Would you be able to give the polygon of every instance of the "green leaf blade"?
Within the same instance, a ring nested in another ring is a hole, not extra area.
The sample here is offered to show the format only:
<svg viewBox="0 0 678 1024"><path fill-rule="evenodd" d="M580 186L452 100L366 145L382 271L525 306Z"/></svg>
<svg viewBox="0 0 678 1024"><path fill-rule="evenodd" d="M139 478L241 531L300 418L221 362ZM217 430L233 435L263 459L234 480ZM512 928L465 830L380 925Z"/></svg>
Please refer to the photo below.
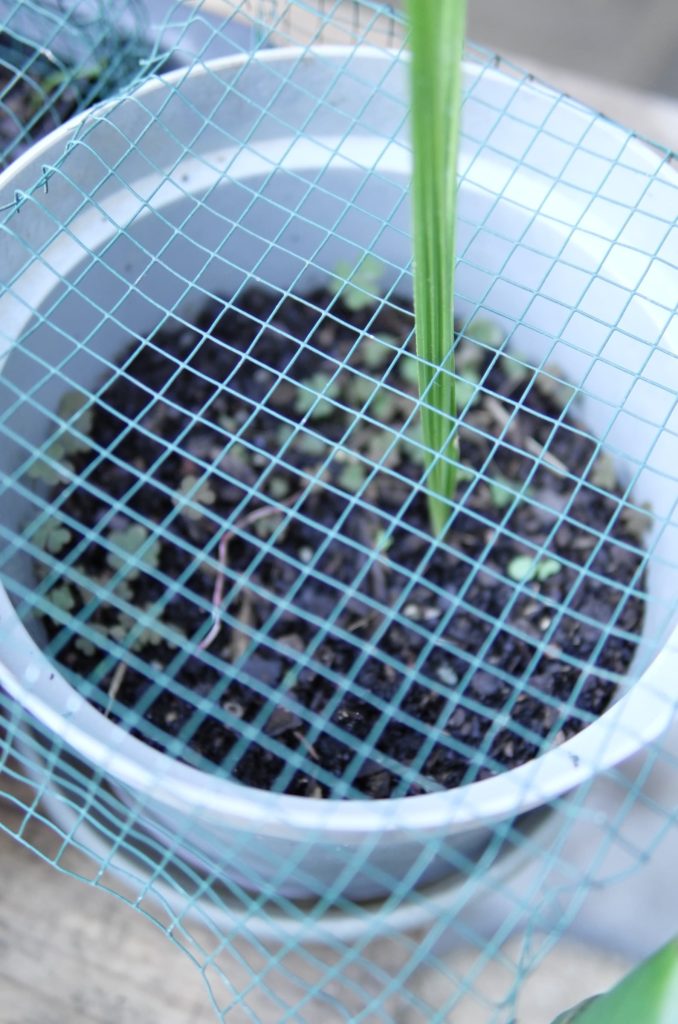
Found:
<svg viewBox="0 0 678 1024"><path fill-rule="evenodd" d="M457 416L454 377L454 271L457 156L461 105L461 61L463 52L466 0L408 0L411 50L411 123L413 156L412 193L414 248L414 296L420 396L424 402L421 413L423 442L429 451L429 512L434 532L441 533L445 529L456 487L456 465L458 461Z"/></svg>
<svg viewBox="0 0 678 1024"><path fill-rule="evenodd" d="M592 999L559 1016L552 1024L641 1024L674 1024L678 1018L678 939L673 939L632 971L607 993Z"/></svg>

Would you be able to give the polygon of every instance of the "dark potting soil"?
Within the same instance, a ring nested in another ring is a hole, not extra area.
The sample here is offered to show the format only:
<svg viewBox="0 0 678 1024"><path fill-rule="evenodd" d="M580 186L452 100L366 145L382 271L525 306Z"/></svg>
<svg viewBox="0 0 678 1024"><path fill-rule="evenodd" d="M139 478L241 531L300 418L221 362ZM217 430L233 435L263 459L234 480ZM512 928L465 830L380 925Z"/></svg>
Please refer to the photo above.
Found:
<svg viewBox="0 0 678 1024"><path fill-rule="evenodd" d="M57 523L68 517L99 532L101 540L89 540L72 527L44 543L82 574L78 583L63 575L50 592L55 603L131 653L126 661L103 657L95 642L45 616L52 650L95 704L148 742L202 768L209 762L249 786L314 797L360 793L373 798L450 788L520 764L571 736L605 710L630 663L642 620L642 515L626 507L611 464L565 408L573 392L555 373L529 374L522 362L467 338L457 344L458 372L481 390L460 383L462 470L456 510L445 542L432 541L421 480L424 464L416 436L413 370L410 309L386 307L352 310L325 291L302 300L251 289L237 304L206 311L194 329L175 327L127 349L94 407L77 421L81 439L59 450L82 480L74 489L62 480L50 489ZM138 626L133 610L142 607L157 629ZM286 770L285 752L297 752Z"/></svg>

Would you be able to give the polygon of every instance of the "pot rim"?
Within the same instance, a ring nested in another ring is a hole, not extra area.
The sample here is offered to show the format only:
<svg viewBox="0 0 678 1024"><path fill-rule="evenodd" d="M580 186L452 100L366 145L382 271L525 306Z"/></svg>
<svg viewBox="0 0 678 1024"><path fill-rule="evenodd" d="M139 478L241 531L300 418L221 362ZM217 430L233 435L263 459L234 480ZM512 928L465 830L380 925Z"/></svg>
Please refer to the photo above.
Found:
<svg viewBox="0 0 678 1024"><path fill-rule="evenodd" d="M30 646L21 677L0 661L0 683L28 712L86 760L134 791L137 799L159 800L178 809L194 808L197 815L220 817L226 808L230 818L259 824L267 834L289 835L290 828L304 832L329 833L346 840L380 830L394 834L450 832L476 823L497 821L555 799L591 777L595 773L621 762L662 733L673 713L672 652L678 650L678 627L628 692L594 722L561 745L520 766L496 776L450 790L412 797L372 800L315 800L251 788L179 762L133 737L90 704L57 672L22 626L3 587L0 601L15 618L13 629ZM235 73L251 62L282 63L304 59L345 59L347 55L383 61L399 54L370 46L322 46L307 48L296 46L218 58L189 69L180 68L149 80L123 96L106 101L65 123L25 152L0 175L0 189L33 165L41 171L44 152L74 136L86 121L97 121L127 100L142 98L195 75ZM640 140L631 136L628 143L639 149L635 155L640 161L646 153L656 175L656 155ZM481 66L483 77L496 81L515 80L498 69ZM49 680L50 702L32 689L40 680ZM614 122L600 121L601 127L620 132ZM465 62L467 74L474 74L474 62ZM526 87L554 91L532 81ZM672 168L665 168L673 183L677 180ZM588 108L575 103L584 113Z"/></svg>
<svg viewBox="0 0 678 1024"><path fill-rule="evenodd" d="M199 926L209 919L210 925L225 933L244 926L250 934L264 942L279 945L290 939L322 945L334 945L337 941L355 942L365 935L374 936L375 921L381 935L412 931L429 926L445 913L456 913L461 903L467 909L474 899L464 893L465 878L453 875L417 889L417 900L394 904L390 896L360 902L360 906L328 904L319 916L312 900L290 901L295 911L287 904L282 907L275 900L265 903L265 913L252 914L242 901L225 890L219 890L219 900L207 900L201 895L186 908L185 894L159 872L153 883L152 894L167 908L185 920L192 920ZM44 797L43 802L50 818L62 831L75 839L93 855L107 860L108 870L118 877L121 885L134 899L133 882L138 873L134 858L123 845L112 854L106 839L57 782ZM555 841L560 825L558 816L549 814L531 827L524 842L511 845L492 866L494 887L507 884L518 875L531 860L534 843L538 841L543 846ZM27 769L37 784L46 767L41 758L37 767ZM135 838L131 837L134 852L148 857L148 851L136 847ZM486 895L478 892L477 897L481 901Z"/></svg>

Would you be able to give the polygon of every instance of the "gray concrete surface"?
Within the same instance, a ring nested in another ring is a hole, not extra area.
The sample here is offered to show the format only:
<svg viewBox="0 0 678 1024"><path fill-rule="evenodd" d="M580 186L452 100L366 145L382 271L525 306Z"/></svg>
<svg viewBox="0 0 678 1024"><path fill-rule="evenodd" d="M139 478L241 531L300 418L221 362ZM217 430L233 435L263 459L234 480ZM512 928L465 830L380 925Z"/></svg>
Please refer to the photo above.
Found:
<svg viewBox="0 0 678 1024"><path fill-rule="evenodd" d="M63 875L0 831L0 1024L169 1024L212 1024L216 1019L198 968L147 920L111 896ZM288 1024L344 1024L359 1020L363 1024L431 1024L427 1007L442 1007L454 993L454 977L469 978L478 970L477 954L459 944L447 953L435 970L420 970L409 982L406 991L396 991L363 1016L366 1004L379 995L378 974L383 987L407 959L409 946L396 940L372 943L349 971L343 971L295 1012L293 1008L317 975L315 955L327 962L327 952L288 953L279 965L241 942L219 959L234 990L243 994L243 1003L226 1015L227 1024L281 1024L285 1007L293 1009ZM613 984L627 968L627 959L571 938L560 944L526 983L520 998L519 1024L546 1024L562 1009ZM449 1019L456 1024L488 1024L496 1019L489 1007L513 980L509 965L520 955L516 938L505 944L501 958L491 959L473 979L473 995ZM29 826L28 841L54 850L54 842L36 820ZM16 823L18 811L2 806L3 820ZM252 970L260 970L265 983L252 986Z"/></svg>
<svg viewBox="0 0 678 1024"><path fill-rule="evenodd" d="M529 62L533 60L632 88L678 96L678 3L672 0L565 0L468 0L468 37L502 55L510 54L521 55ZM383 21L367 13L361 21L359 9L348 10L351 0L339 5L336 0L305 0L297 5L287 4L287 0L186 0L204 13L211 12L218 16L231 15L238 10L278 25L293 37L296 29L305 24L313 26L314 33L331 17L335 25L334 41L347 41L352 28L370 26L374 34L383 29ZM145 0L154 9L168 8L170 0ZM406 0L390 0L391 7L401 7ZM314 17L313 9L321 11L321 18Z"/></svg>
<svg viewBox="0 0 678 1024"><path fill-rule="evenodd" d="M564 3L548 0L469 0L469 37L499 53L512 53L629 87L678 96L678 3L673 0L568 0Z"/></svg>

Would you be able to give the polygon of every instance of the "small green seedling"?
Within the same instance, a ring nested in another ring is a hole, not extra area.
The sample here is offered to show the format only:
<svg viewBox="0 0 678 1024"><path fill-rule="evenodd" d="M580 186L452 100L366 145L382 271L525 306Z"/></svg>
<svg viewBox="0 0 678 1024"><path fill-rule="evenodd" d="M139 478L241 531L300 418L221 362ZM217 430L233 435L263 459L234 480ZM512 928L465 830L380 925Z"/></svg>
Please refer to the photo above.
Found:
<svg viewBox="0 0 678 1024"><path fill-rule="evenodd" d="M376 386L374 381L365 377L353 375L351 386L351 397L355 407L366 405L375 393Z"/></svg>
<svg viewBox="0 0 678 1024"><path fill-rule="evenodd" d="M360 355L365 368L374 372L380 372L391 362L398 348L398 341L394 336L386 333L378 333L371 337L367 337L361 342Z"/></svg>
<svg viewBox="0 0 678 1024"><path fill-rule="evenodd" d="M383 263L371 254L366 254L355 270L349 261L341 261L336 268L336 279L331 286L331 290L340 297L345 307L352 312L359 312L373 305L375 298L379 295L385 268Z"/></svg>
<svg viewBox="0 0 678 1024"><path fill-rule="evenodd" d="M489 490L492 503L497 510L502 511L509 507L514 502L516 495L514 485L508 480L500 474L488 481Z"/></svg>
<svg viewBox="0 0 678 1024"><path fill-rule="evenodd" d="M150 545L146 546L149 535L149 531L143 525L134 523L124 529L111 531L107 536L107 540L113 548L106 553L106 560L110 568L116 571L132 563L126 574L128 581L138 578L142 568L151 569L156 569L159 564L161 545L158 539L154 540Z"/></svg>
<svg viewBox="0 0 678 1024"><path fill-rule="evenodd" d="M499 349L505 340L505 333L499 323L491 319L480 316L472 320L468 325L465 332L467 338L471 339L486 349Z"/></svg>
<svg viewBox="0 0 678 1024"><path fill-rule="evenodd" d="M320 461L327 457L329 449L328 443L325 438L303 430L299 431L295 439L295 448L308 459L314 461Z"/></svg>
<svg viewBox="0 0 678 1024"><path fill-rule="evenodd" d="M158 610L151 604L140 610L142 618L138 620L121 612L117 623L109 628L108 632L112 639L122 644L129 646L132 651L139 652L148 645L158 646L164 639L162 635L154 629L151 623L158 620Z"/></svg>
<svg viewBox="0 0 678 1024"><path fill-rule="evenodd" d="M270 475L267 481L267 491L271 498L277 501L282 501L289 497L291 489L289 481L285 476L279 475Z"/></svg>
<svg viewBox="0 0 678 1024"><path fill-rule="evenodd" d="M33 537L33 543L38 547L50 554L57 554L70 543L73 538L72 532L58 519L54 517L49 517L35 533Z"/></svg>
<svg viewBox="0 0 678 1024"><path fill-rule="evenodd" d="M407 354L401 356L398 362L398 369L400 376L404 383L413 387L417 387L419 382L419 363L417 358Z"/></svg>
<svg viewBox="0 0 678 1024"><path fill-rule="evenodd" d="M476 473L474 469L468 466L461 464L457 470L457 484L468 483L474 481L476 477Z"/></svg>
<svg viewBox="0 0 678 1024"><path fill-rule="evenodd" d="M539 582L545 582L560 571L562 567L561 563L555 559L547 558L536 561L531 555L515 556L507 565L507 574L514 582L525 583L535 580Z"/></svg>
<svg viewBox="0 0 678 1024"><path fill-rule="evenodd" d="M86 395L77 391L70 391L63 395L59 404L58 411L59 418L65 421L73 421L70 425L84 435L88 435L92 429L94 421L94 413ZM68 432L63 440L67 452L84 451L89 450L90 446L85 440Z"/></svg>
<svg viewBox="0 0 678 1024"><path fill-rule="evenodd" d="M82 636L78 636L74 641L76 649L78 649L81 653L87 657L92 657L97 653L99 649L88 637Z"/></svg>
<svg viewBox="0 0 678 1024"><path fill-rule="evenodd" d="M197 476L188 473L181 482L178 489L178 493L181 497L177 498L177 503L181 505L182 514L194 520L202 518L205 507L213 505L216 500L216 493L206 479L199 483Z"/></svg>
<svg viewBox="0 0 678 1024"><path fill-rule="evenodd" d="M505 340L505 334L501 327L493 321L480 317L473 320L464 330L455 354L455 360L458 374L465 377L468 372L479 373L486 359L489 349L499 349Z"/></svg>
<svg viewBox="0 0 678 1024"><path fill-rule="evenodd" d="M316 373L309 378L301 382L305 386L297 390L294 405L295 412L301 416L309 415L310 420L329 419L336 411L331 399L336 398L339 392L339 385L337 381L331 381L329 376L324 373ZM319 398L319 394L323 395Z"/></svg>
<svg viewBox="0 0 678 1024"><path fill-rule="evenodd" d="M27 469L27 475L31 478L41 481L51 486L67 480L69 475L74 470L70 457L90 450L91 446L88 437L93 425L93 411L91 407L84 408L88 402L87 396L78 391L69 391L62 396L57 412L58 418L69 424L59 430L44 452L44 457L35 459Z"/></svg>
<svg viewBox="0 0 678 1024"><path fill-rule="evenodd" d="M472 405L478 396L478 390L480 383L480 375L474 370L470 368L465 371L464 375L459 377L455 384L457 405L459 410L464 410Z"/></svg>
<svg viewBox="0 0 678 1024"><path fill-rule="evenodd" d="M504 356L502 360L502 368L509 382L515 387L528 381L530 377L531 371L528 365L518 358L510 356Z"/></svg>
<svg viewBox="0 0 678 1024"><path fill-rule="evenodd" d="M392 545L393 543L393 535L382 529L381 529L377 531L374 541L374 549L382 554L386 554Z"/></svg>
<svg viewBox="0 0 678 1024"><path fill-rule="evenodd" d="M353 459L346 462L342 468L338 476L338 483L343 489L356 494L361 488L365 481L367 474L367 468L365 464L359 461Z"/></svg>
<svg viewBox="0 0 678 1024"><path fill-rule="evenodd" d="M51 605L65 613L72 612L76 605L76 601L70 586L67 584L61 584L49 591L48 598Z"/></svg>

